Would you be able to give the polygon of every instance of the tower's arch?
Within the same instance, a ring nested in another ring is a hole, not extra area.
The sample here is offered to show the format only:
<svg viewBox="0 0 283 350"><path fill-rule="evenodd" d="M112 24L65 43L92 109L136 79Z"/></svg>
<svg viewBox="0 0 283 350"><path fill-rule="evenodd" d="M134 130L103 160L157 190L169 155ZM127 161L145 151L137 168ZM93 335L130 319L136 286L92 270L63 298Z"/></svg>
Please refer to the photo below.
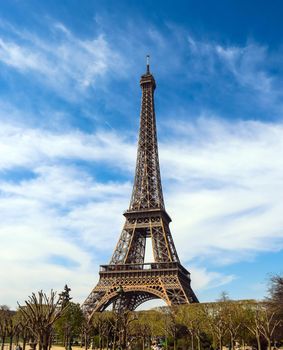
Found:
<svg viewBox="0 0 283 350"><path fill-rule="evenodd" d="M123 309L127 309L133 311L141 305L146 302L150 300L159 299L163 300L167 305L171 305L166 298L165 294L154 288L130 287L123 290L122 295L118 290L114 290L109 293L105 294L97 304L93 311L89 316L91 318L95 312L101 312L108 308L111 304L115 304L119 299L119 302L123 304Z"/></svg>

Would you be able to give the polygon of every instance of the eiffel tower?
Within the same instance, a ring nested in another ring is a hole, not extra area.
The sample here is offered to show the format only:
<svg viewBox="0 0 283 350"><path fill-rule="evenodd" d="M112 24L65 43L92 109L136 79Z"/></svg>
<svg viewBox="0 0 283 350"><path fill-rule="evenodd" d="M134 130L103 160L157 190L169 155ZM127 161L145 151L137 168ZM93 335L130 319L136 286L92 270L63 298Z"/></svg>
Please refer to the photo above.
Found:
<svg viewBox="0 0 283 350"><path fill-rule="evenodd" d="M169 305L175 305L199 302L190 285L190 273L181 265L172 237L169 227L171 220L165 209L161 183L158 152L154 100L154 92L156 84L153 76L150 72L149 57L147 57L147 69L145 74L141 76L140 84L142 91L139 137L134 185L129 208L124 214L126 220L109 265L100 266L99 281L85 301L82 306L83 311L90 319L95 311L103 311L111 304L125 310L133 310L146 301L153 299L162 299ZM151 239L152 243L154 263L144 263L146 241L147 237Z"/></svg>

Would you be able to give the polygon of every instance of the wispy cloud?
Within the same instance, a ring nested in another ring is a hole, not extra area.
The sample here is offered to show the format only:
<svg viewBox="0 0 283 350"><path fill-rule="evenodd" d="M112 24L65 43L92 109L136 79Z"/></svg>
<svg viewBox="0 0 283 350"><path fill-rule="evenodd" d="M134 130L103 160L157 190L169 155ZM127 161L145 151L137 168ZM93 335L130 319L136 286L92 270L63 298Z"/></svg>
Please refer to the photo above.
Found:
<svg viewBox="0 0 283 350"><path fill-rule="evenodd" d="M195 65L196 71L203 70L203 73L219 74L219 72L224 71L229 72L239 84L244 87L248 87L256 91L267 94L274 90L273 82L277 77L269 72L268 56L272 54L270 54L267 47L258 44L254 42L247 42L245 46L225 45L219 43L200 40L197 40L190 35L187 38L189 48ZM205 66L209 69L202 70ZM208 68L205 63L208 63Z"/></svg>
<svg viewBox="0 0 283 350"><path fill-rule="evenodd" d="M108 43L104 35L100 34L95 37L87 39L82 39L76 36L72 33L61 23L51 23L49 35L41 37L33 33L10 26L11 31L13 35L4 35L0 36L0 61L4 64L17 70L23 74L27 74L35 80L40 82L53 90L58 94L65 98L73 100L82 97L89 87L94 88L97 80L109 73L118 74L120 65L120 56Z"/></svg>
<svg viewBox="0 0 283 350"><path fill-rule="evenodd" d="M0 145L1 149L0 160L0 170L8 169L16 166L37 168L40 165L53 163L62 159L78 159L88 161L100 161L111 162L122 154L126 155L116 165L128 168L133 166L130 160L134 158L135 152L135 146L122 139L116 133L107 131L102 131L95 134L87 134L76 130L63 133L51 131L45 131L42 129L30 128L2 123L0 133Z"/></svg>
<svg viewBox="0 0 283 350"><path fill-rule="evenodd" d="M244 260L262 251L274 251L283 246L283 222L280 214L283 210L279 194L283 192L283 163L275 156L283 150L283 125L273 123L247 122L229 123L219 119L203 117L194 122L172 130L172 138L159 145L168 212L173 217L172 232L181 258L192 271L195 287L203 289L212 284L218 286L233 280L235 276L205 270L201 264L213 260L213 266L221 265ZM47 260L54 255L73 260L78 265L77 270L89 275L94 263L106 263L105 256L110 256L123 223L122 211L127 208L132 185L121 180L114 182L99 182L86 170L76 167L76 159L99 165L108 164L121 171L121 163L128 176L133 172L135 145L116 135L99 132L93 135L83 133L61 134L38 130L2 125L1 148L1 168L11 170L20 165L31 170L35 176L15 182L2 179L0 183L0 208L3 219L0 226L1 238L7 248L6 253L1 255L1 262L15 267L21 262L21 268L40 260L44 270L48 265L53 272L72 269L54 265L54 260ZM15 154L10 162L4 154ZM91 282L81 290L87 294ZM50 272L49 284L55 283ZM18 251L26 252L18 257ZM73 280L69 271L66 276ZM37 141L33 147L31 140ZM120 150L132 150L126 153Z"/></svg>
<svg viewBox="0 0 283 350"><path fill-rule="evenodd" d="M283 131L282 124L277 124L245 121L231 123L213 119L204 118L186 128L184 124L183 137L180 138L180 130L176 134L176 140L169 144L161 144L161 156L165 164L164 175L172 179L168 202L175 218L175 229L177 233L176 238L179 243L181 253L188 258L212 255L214 262L223 263L240 260L255 252L267 250L274 250L282 248L283 228L283 222L279 213L283 210L279 194L283 192L283 182L282 177L283 163L276 155L283 151L282 137ZM182 248L186 236L190 244L189 252Z"/></svg>
<svg viewBox="0 0 283 350"><path fill-rule="evenodd" d="M189 266L189 269L191 273L193 279L192 280L192 284L193 290L199 290L212 289L216 287L219 287L228 283L232 281L236 278L233 274L228 275L222 274L221 273L208 271L207 269L194 266Z"/></svg>

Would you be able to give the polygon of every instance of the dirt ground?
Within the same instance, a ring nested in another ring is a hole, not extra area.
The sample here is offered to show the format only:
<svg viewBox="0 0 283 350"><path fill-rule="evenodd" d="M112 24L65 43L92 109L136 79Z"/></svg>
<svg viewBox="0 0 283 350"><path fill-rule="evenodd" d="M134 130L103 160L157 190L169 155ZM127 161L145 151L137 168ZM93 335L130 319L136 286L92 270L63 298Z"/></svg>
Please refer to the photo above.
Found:
<svg viewBox="0 0 283 350"><path fill-rule="evenodd" d="M63 346L53 345L52 346L51 350L64 350L64 347ZM83 348L79 346L72 346L72 350L84 350L84 346ZM9 350L9 344L5 344L4 346L4 350ZM16 350L16 346L14 343L12 350ZM26 350L30 350L30 348L27 344L26 349ZM283 350L283 347L279 347L281 348L277 348L277 350ZM246 347L246 350L249 348L247 347ZM225 347L222 348L225 349ZM228 350L227 348L226 350Z"/></svg>
<svg viewBox="0 0 283 350"><path fill-rule="evenodd" d="M64 350L64 347L63 346L53 345L52 346L52 350ZM79 346L72 346L72 350L84 350L84 348L82 348ZM9 350L9 344L4 344L4 350ZM12 350L16 350L16 344L13 344ZM26 349L26 350L30 350L30 348L27 344ZM22 345L21 342L20 344Z"/></svg>

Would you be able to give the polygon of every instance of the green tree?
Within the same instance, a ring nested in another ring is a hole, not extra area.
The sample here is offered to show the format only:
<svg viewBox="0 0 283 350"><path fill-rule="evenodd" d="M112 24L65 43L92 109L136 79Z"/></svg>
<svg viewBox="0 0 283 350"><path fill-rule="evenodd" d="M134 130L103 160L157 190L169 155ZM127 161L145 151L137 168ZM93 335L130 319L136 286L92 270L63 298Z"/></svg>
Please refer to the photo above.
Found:
<svg viewBox="0 0 283 350"><path fill-rule="evenodd" d="M225 302L218 302L216 303L202 304L203 315L208 326L206 331L210 333L213 339L214 344L221 350L222 350L225 336L228 330L227 325L227 320L225 312Z"/></svg>
<svg viewBox="0 0 283 350"><path fill-rule="evenodd" d="M92 324L94 328L94 332L98 337L98 345L100 349L104 348L109 349L109 345L111 340L111 337L113 332L113 328L115 324L115 317L113 312L107 311L105 311L101 313L100 312L94 313L93 317L92 318Z"/></svg>
<svg viewBox="0 0 283 350"><path fill-rule="evenodd" d="M176 350L177 346L177 340L180 338L185 337L185 332L186 332L185 328L179 321L177 315L179 306L172 306L170 307L162 307L158 309L161 311L161 318L163 325L163 334L165 334L166 340L166 347L168 347L167 343L169 339L172 339L173 343L173 349Z"/></svg>
<svg viewBox="0 0 283 350"><path fill-rule="evenodd" d="M240 342L240 336L241 332L243 329L244 315L245 311L242 304L238 302L232 301L225 301L227 302L223 303L224 310L223 310L227 328L227 332L229 336L230 348L232 350L234 350L235 344L236 341Z"/></svg>
<svg viewBox="0 0 283 350"><path fill-rule="evenodd" d="M276 310L270 307L269 303L257 302L253 302L246 308L247 316L246 326L249 330L255 337L257 341L258 350L261 350L261 337L267 342L268 350L271 350L271 345L272 341L276 340L275 338L276 330L282 326L282 319L277 317Z"/></svg>
<svg viewBox="0 0 283 350"><path fill-rule="evenodd" d="M149 349L152 341L152 337L156 336L161 335L162 326L161 321L160 312L153 310L148 310L146 311L141 311L137 312L137 320L133 324L133 328L132 332L134 333L135 339L137 343L140 341L141 349L145 350L146 346Z"/></svg>
<svg viewBox="0 0 283 350"><path fill-rule="evenodd" d="M81 330L82 325L84 318L80 305L72 302L70 302L67 309L61 317L56 321L54 326L56 334L59 338L60 342L63 344L66 349L70 348L74 340L80 336Z"/></svg>
<svg viewBox="0 0 283 350"><path fill-rule="evenodd" d="M177 315L179 322L187 328L187 332L189 336L189 341L191 345L191 349L194 350L195 348L195 339L196 341L197 350L201 350L201 338L204 333L205 327L204 328L205 322L204 313L202 309L202 304L191 304L189 305L182 305L178 307Z"/></svg>

